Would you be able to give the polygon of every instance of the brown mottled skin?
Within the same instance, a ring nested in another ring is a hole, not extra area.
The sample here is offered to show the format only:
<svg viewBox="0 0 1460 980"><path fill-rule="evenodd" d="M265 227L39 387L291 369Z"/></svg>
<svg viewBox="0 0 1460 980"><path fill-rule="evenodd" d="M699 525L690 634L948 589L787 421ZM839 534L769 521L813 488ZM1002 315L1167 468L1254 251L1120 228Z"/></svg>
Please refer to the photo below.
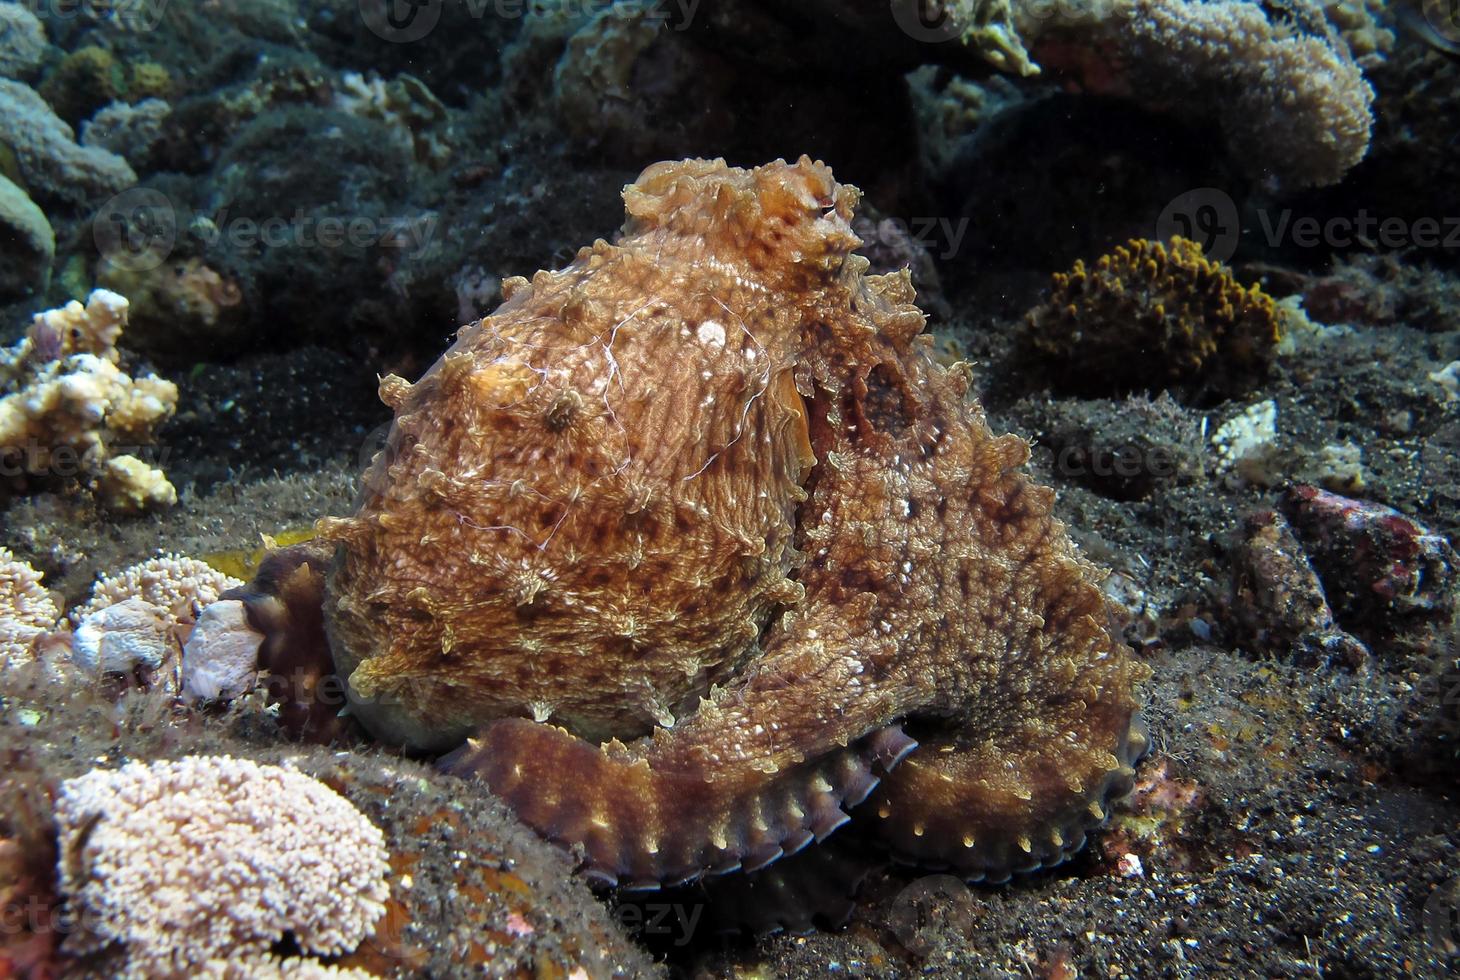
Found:
<svg viewBox="0 0 1460 980"><path fill-rule="evenodd" d="M507 282L503 307L461 330L455 346L415 385L387 377L381 395L398 413L387 447L367 474L358 514L327 527L339 550L328 583L326 622L337 668L349 681L355 715L381 739L435 751L469 740L446 764L482 777L543 835L577 847L587 874L643 887L764 864L832 832L864 797L889 845L901 855L993 880L1064 859L1102 818L1105 801L1125 791L1145 739L1131 727L1143 668L1110 635L1096 568L1077 556L1051 512L1053 494L1019 473L1029 449L1018 436L995 437L967 393L966 371L936 363L906 273L869 277L849 225L858 193L806 158L745 171L702 160L652 165L624 193L629 218L617 243L596 242L565 269Z"/></svg>

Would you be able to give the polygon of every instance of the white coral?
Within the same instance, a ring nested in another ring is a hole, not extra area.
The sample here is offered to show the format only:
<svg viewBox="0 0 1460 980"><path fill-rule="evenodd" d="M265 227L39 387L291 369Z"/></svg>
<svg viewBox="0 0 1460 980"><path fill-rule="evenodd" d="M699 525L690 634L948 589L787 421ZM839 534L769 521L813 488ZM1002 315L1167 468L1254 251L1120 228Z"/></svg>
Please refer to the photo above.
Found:
<svg viewBox="0 0 1460 980"><path fill-rule="evenodd" d="M62 784L56 812L60 833L60 884L82 928L67 940L68 949L85 954L118 944L126 953L123 977L192 977L207 967L216 975L219 961L258 962L288 933L307 954L332 955L351 951L367 936L384 909L388 857L381 832L347 800L317 780L289 768L224 757L191 756L175 762L131 763L117 771L96 770Z"/></svg>
<svg viewBox="0 0 1460 980"><path fill-rule="evenodd" d="M139 598L166 611L173 624L195 621L197 611L216 601L222 593L242 585L241 581L213 568L205 562L173 553L168 553L133 565L113 575L104 575L94 584L92 598L72 612L73 619L78 621L87 615L132 598Z"/></svg>
<svg viewBox="0 0 1460 980"><path fill-rule="evenodd" d="M32 660L34 643L44 633L54 627L60 614L52 596L42 583L42 575L26 563L19 560L7 549L0 547L0 670Z"/></svg>

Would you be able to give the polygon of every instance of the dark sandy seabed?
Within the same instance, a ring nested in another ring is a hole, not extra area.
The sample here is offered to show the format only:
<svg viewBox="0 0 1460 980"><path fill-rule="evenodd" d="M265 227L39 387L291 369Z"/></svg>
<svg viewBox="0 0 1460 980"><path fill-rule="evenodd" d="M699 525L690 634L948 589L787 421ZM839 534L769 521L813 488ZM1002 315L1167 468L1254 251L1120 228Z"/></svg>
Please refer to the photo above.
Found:
<svg viewBox="0 0 1460 980"><path fill-rule="evenodd" d="M719 154L746 165L805 150L823 158L884 214L969 217L971 232L958 250L930 242L943 310L930 329L963 352L993 427L1034 441L1033 477L1058 489L1058 513L1088 557L1112 570L1131 614L1125 634L1153 669L1144 716L1155 748L1139 769L1138 790L1073 862L1002 886L970 885L915 869L871 865L845 926L805 934L728 938L680 927L685 908L625 907L572 879L569 859L540 842L483 789L378 750L295 746L283 740L255 695L220 713L190 712L143 692L6 689L0 743L11 793L131 759L217 751L268 761L291 756L345 794L385 831L394 857L389 929L348 962L395 975L650 975L827 977L1446 976L1444 885L1460 874L1459 639L1444 625L1338 620L1368 645L1367 657L1329 658L1250 643L1233 585L1247 515L1272 508L1289 482L1310 482L1391 507L1452 541L1460 525L1460 400L1430 375L1460 357L1460 249L1274 248L1246 235L1230 265L1277 297L1342 294L1279 354L1269 376L1234 398L1195 407L1144 395L1078 399L1021 376L1014 336L1052 274L1154 228L1152 187L1222 185L1246 208L1296 208L1307 214L1460 214L1460 155L1454 142L1460 75L1453 56L1398 28L1394 47L1371 70L1379 120L1369 158L1335 188L1284 195L1235 176L1239 168L1169 118L1033 90L1056 103L1040 141L959 141L918 128L905 96L867 95L902 78L892 67L854 85L864 118L829 109L836 87L791 74L780 82L823 120L778 126L774 103L760 123L727 125L722 147L693 125L699 104L629 142L621 129L586 133L555 115L546 95L562 37L513 45L517 24L473 24L479 38L442 38L427 58L369 45L339 23L341 5L316 2L285 18L274 3L243 4L186 44L198 22L118 37L82 21L51 30L52 60L91 43L172 69L175 127L132 163L144 181L203 208L246 170L252 191L229 187L237 206L258 213L348 213L350 198L377 214L440 213L442 239L403 276L377 253L266 259L203 243L181 245L242 285L246 322L223 344L195 326L185 342L124 334L122 346L180 386L179 413L158 435L180 503L165 514L109 517L73 486L23 485L3 500L0 540L74 602L96 577L165 550L195 556L255 547L261 538L350 511L354 481L390 416L374 397L376 373L419 374L444 347L459 315L454 276L478 266L499 277L561 264L570 249L616 230L619 188L654 158ZM414 74L445 104L417 125L451 144L448 163L422 161L319 96L353 70ZM1210 436L1245 407L1270 400L1278 407L1275 461L1255 480L1221 469ZM1095 457L1130 446L1176 463L1128 480L1069 465L1068 446ZM56 208L57 262L95 262L86 208ZM47 292L8 301L0 339L69 295L59 273ZM331 124L364 126L359 145L269 135ZM223 120L216 100L271 86L249 121ZM717 60L701 98L743 115ZM968 173L1017 172L982 198ZM681 82L685 52L670 50L656 69ZM650 113L667 97L652 90L624 111ZM1332 446L1359 447L1360 470ZM1017 221L1002 209L1026 195ZM871 148L865 132L891 135Z"/></svg>

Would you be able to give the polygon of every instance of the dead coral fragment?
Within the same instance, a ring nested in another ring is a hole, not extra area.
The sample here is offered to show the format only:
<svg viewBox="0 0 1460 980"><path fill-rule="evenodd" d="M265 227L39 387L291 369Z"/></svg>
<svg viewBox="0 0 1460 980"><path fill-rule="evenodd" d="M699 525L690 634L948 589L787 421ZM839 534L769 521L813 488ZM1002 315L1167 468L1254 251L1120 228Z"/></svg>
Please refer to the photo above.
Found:
<svg viewBox="0 0 1460 980"><path fill-rule="evenodd" d="M105 505L127 513L174 505L177 494L162 472L126 451L152 444L156 428L174 413L178 390L172 382L153 376L133 378L119 369L116 343L127 321L128 300L109 290L95 290L85 306L74 301L61 308L36 315L26 336L10 349L0 350L0 456L12 471L50 480L77 478L93 489Z"/></svg>
<svg viewBox="0 0 1460 980"><path fill-rule="evenodd" d="M170 692L179 689L179 654L202 610L215 603L222 593L242 584L201 561L167 553L97 580L91 599L69 612L69 618L76 626L71 645L71 662L91 674L134 674L147 684L160 684Z"/></svg>
<svg viewBox="0 0 1460 980"><path fill-rule="evenodd" d="M1333 661L1356 667L1367 660L1368 652L1359 641L1337 626L1320 581L1283 516L1269 510L1250 515L1244 523L1245 537L1235 550L1232 611L1243 641L1261 652L1294 656L1300 664L1308 666Z"/></svg>
<svg viewBox="0 0 1460 980"><path fill-rule="evenodd" d="M318 781L294 770L225 757L195 756L172 762L132 763L116 771L96 770L63 783L57 807L62 888L83 928L66 941L71 952L90 955L119 944L127 958L121 974L128 977L186 977L217 958L262 957L288 933L308 953L327 956L352 950L366 937L384 909L388 863L381 832L348 801Z"/></svg>
<svg viewBox="0 0 1460 980"><path fill-rule="evenodd" d="M1282 334L1282 315L1274 300L1255 286L1244 288L1222 264L1206 259L1197 243L1176 236L1170 245L1138 238L1100 258L1090 269L1080 260L1069 273L1056 273L1051 298L1027 314L1023 340L1030 353L1042 362L1056 384L1072 392L1092 396L1171 389L1193 402L1240 391L1267 372Z"/></svg>

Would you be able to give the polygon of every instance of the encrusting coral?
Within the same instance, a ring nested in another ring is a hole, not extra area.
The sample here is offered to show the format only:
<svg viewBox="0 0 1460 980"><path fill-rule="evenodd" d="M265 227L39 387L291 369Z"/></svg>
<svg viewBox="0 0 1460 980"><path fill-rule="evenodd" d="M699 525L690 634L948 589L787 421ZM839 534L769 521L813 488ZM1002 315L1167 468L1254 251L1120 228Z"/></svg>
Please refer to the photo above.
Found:
<svg viewBox="0 0 1460 980"><path fill-rule="evenodd" d="M1236 160L1253 176L1273 176L1294 187L1335 183L1363 157L1369 143L1374 93L1345 41L1326 21L1322 9L1304 0L1292 0L1275 8L1246 0L1106 0L1053 7L1042 0L949 0L938 5L950 20L937 37L956 36L998 68L1026 75L1040 71L1035 61L1078 77L1089 92L1132 98L1157 108L1180 106L1183 115L1215 117Z"/></svg>
<svg viewBox="0 0 1460 980"><path fill-rule="evenodd" d="M322 783L293 769L225 757L196 756L170 762L131 763L116 771L96 770L62 784L55 814L59 830L61 887L82 927L66 940L68 950L79 955L99 954L119 946L124 958L117 975L149 978L192 977L207 966L212 975L261 975L251 972L229 974L217 961L259 963L265 975L295 976L267 955L287 934L306 954L329 955L352 951L369 933L386 906L388 858L381 832L347 800Z"/></svg>
<svg viewBox="0 0 1460 980"><path fill-rule="evenodd" d="M1207 259L1195 242L1176 236L1169 245L1138 238L1100 258L1091 268L1079 260L1069 273L1055 273L1050 298L1028 313L1021 342L1061 387L1080 394L1095 395L1174 389L1193 402L1210 395L1229 395L1242 390L1267 372L1284 329L1279 306L1257 286L1243 287L1223 264Z"/></svg>
<svg viewBox="0 0 1460 980"><path fill-rule="evenodd" d="M992 881L1065 859L1126 789L1144 745L1133 687L1147 672L1111 634L1097 569L1077 555L1051 511L1054 495L1018 472L1030 450L1018 436L996 437L967 396L967 371L938 364L906 272L870 277L850 223L859 193L805 157L745 171L704 159L653 165L623 192L629 217L618 244L597 241L564 270L504 282L505 305L461 330L456 344L416 385L388 376L380 391L397 416L386 446L366 475L358 512L321 528L338 549L323 598L330 643L357 717L381 739L439 751L476 736L443 764L482 778L543 836L581 846L584 872L596 880L646 886L763 865L833 832L862 799L880 837L899 854Z"/></svg>
<svg viewBox="0 0 1460 980"><path fill-rule="evenodd" d="M75 300L61 308L37 314L24 338L8 349L0 349L0 455L10 472L51 479L77 477L90 486L105 505L119 512L136 512L175 505L176 491L162 472L125 449L140 450L154 442L156 428L174 413L178 392L173 382L150 375L133 378L117 367L121 356L116 346L127 320L128 300L117 293L101 289L92 292L85 306Z"/></svg>

